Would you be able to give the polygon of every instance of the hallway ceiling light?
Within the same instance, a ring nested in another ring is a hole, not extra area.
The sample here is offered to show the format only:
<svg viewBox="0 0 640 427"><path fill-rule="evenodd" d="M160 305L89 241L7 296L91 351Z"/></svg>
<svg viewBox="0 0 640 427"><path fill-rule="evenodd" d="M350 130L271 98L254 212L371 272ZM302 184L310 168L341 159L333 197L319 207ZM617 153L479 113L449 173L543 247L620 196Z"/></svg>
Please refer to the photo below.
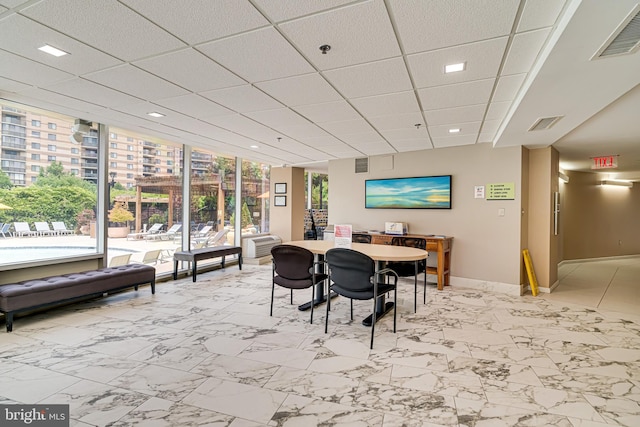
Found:
<svg viewBox="0 0 640 427"><path fill-rule="evenodd" d="M603 185L617 186L621 186L631 188L633 187L633 182L628 181L608 180L604 180L600 183Z"/></svg>
<svg viewBox="0 0 640 427"><path fill-rule="evenodd" d="M164 117L166 115L156 112L148 112L150 113L146 113L150 116L156 118Z"/></svg>
<svg viewBox="0 0 640 427"><path fill-rule="evenodd" d="M51 55L58 57L60 57L69 54L66 52L49 45L44 45L44 46L37 48L40 50Z"/></svg>
<svg viewBox="0 0 640 427"><path fill-rule="evenodd" d="M559 179L563 181L565 184L568 183L569 183L569 176L564 173L560 171L559 170L558 175Z"/></svg>
<svg viewBox="0 0 640 427"><path fill-rule="evenodd" d="M463 63L450 64L445 66L445 73L451 73L455 72L464 71L466 67L466 62L461 62Z"/></svg>
<svg viewBox="0 0 640 427"><path fill-rule="evenodd" d="M461 129L459 128L452 128L447 132L452 133L459 133Z"/></svg>

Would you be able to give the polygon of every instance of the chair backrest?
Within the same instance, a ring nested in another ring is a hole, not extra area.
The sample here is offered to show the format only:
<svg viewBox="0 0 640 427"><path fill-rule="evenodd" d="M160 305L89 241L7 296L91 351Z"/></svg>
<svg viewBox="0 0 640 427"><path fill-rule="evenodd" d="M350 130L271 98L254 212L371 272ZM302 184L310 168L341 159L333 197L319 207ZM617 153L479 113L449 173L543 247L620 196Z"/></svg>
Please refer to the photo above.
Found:
<svg viewBox="0 0 640 427"><path fill-rule="evenodd" d="M145 264L158 261L160 257L161 251L159 248L158 250L154 250L148 251L145 253L141 262Z"/></svg>
<svg viewBox="0 0 640 427"><path fill-rule="evenodd" d="M403 246L412 247L420 249L426 250L426 239L422 238L408 237L393 237L390 245L399 246Z"/></svg>
<svg viewBox="0 0 640 427"><path fill-rule="evenodd" d="M341 287L356 291L365 291L373 289L372 277L375 273L375 263L373 259L366 255L360 252L345 248L333 248L326 252L325 258L329 267L330 275L332 281Z"/></svg>
<svg viewBox="0 0 640 427"><path fill-rule="evenodd" d="M14 222L14 228L16 232L30 232L31 230L27 222Z"/></svg>
<svg viewBox="0 0 640 427"><path fill-rule="evenodd" d="M229 231L230 230L222 229L212 236L206 240L205 245L205 246L209 247L214 246L218 246L222 241L226 240L226 236Z"/></svg>
<svg viewBox="0 0 640 427"><path fill-rule="evenodd" d="M37 232L38 231L47 231L47 232L51 231L51 230L48 223L46 222L34 222L34 224Z"/></svg>
<svg viewBox="0 0 640 427"><path fill-rule="evenodd" d="M365 243L370 244L372 240L372 236L370 234L354 233L352 235L352 242L355 243Z"/></svg>
<svg viewBox="0 0 640 427"><path fill-rule="evenodd" d="M204 226L200 231L199 229L198 234L202 236L203 236L207 234L212 231L213 226Z"/></svg>
<svg viewBox="0 0 640 427"><path fill-rule="evenodd" d="M162 229L163 225L162 223L156 223L146 231L148 232L146 233L156 233L160 231Z"/></svg>
<svg viewBox="0 0 640 427"><path fill-rule="evenodd" d="M68 231L64 222L52 222L53 230L58 231Z"/></svg>
<svg viewBox="0 0 640 427"><path fill-rule="evenodd" d="M291 245L277 245L271 248L271 252L273 259L275 271L278 275L291 280L301 280L310 278L312 274L310 270L313 266L314 260L314 255L307 249Z"/></svg>
<svg viewBox="0 0 640 427"><path fill-rule="evenodd" d="M175 224L170 227L170 229L166 232L169 233L176 233L182 230L182 225L180 224Z"/></svg>
<svg viewBox="0 0 640 427"><path fill-rule="evenodd" d="M112 267L126 265L128 264L130 260L131 254L123 254L121 255L117 255L111 258L109 265L109 267Z"/></svg>
<svg viewBox="0 0 640 427"><path fill-rule="evenodd" d="M7 223L3 224L1 231L3 233L7 233L9 230L11 225L10 223Z"/></svg>

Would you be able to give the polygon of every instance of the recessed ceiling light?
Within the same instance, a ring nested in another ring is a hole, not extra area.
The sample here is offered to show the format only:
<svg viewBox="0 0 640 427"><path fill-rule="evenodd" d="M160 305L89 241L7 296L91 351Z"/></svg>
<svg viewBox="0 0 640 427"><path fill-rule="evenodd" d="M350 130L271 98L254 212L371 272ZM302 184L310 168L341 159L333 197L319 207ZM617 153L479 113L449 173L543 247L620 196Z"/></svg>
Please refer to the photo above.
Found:
<svg viewBox="0 0 640 427"><path fill-rule="evenodd" d="M466 64L467 63L463 62L462 63L450 64L445 66L445 73L450 73L457 72L465 70L465 66Z"/></svg>
<svg viewBox="0 0 640 427"><path fill-rule="evenodd" d="M157 118L163 117L166 115L156 112L149 112L151 113L146 113L150 116Z"/></svg>
<svg viewBox="0 0 640 427"><path fill-rule="evenodd" d="M49 45L45 45L37 49L39 49L44 52L57 57L63 56L68 54L68 53Z"/></svg>
<svg viewBox="0 0 640 427"><path fill-rule="evenodd" d="M459 133L461 129L459 128L451 128L450 130L449 128L449 133Z"/></svg>
<svg viewBox="0 0 640 427"><path fill-rule="evenodd" d="M256 149L260 148L256 145L251 145L250 148Z"/></svg>

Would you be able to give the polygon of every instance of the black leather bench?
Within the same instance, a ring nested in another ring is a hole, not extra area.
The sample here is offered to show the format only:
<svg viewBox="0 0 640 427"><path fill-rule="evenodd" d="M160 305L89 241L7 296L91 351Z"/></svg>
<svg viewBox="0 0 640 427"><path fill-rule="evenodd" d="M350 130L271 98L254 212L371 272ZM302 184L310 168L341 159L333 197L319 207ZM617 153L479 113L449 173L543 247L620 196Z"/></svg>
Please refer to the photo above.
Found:
<svg viewBox="0 0 640 427"><path fill-rule="evenodd" d="M239 246L215 246L211 247L200 248L187 251L177 251L173 254L174 262L174 268L173 279L177 280L178 264L179 261L184 261L192 263L192 278L193 282L196 282L197 267L197 261L214 258L222 257L221 266L225 268L225 257L228 255L238 255L239 267L240 271L242 268L242 248Z"/></svg>
<svg viewBox="0 0 640 427"><path fill-rule="evenodd" d="M9 284L0 285L0 311L5 314L7 332L12 332L14 314L19 312L26 311L93 296L98 296L108 292L134 287L137 292L139 285L150 283L152 294L155 294L155 268L149 265L137 264L126 265L76 273L30 280Z"/></svg>

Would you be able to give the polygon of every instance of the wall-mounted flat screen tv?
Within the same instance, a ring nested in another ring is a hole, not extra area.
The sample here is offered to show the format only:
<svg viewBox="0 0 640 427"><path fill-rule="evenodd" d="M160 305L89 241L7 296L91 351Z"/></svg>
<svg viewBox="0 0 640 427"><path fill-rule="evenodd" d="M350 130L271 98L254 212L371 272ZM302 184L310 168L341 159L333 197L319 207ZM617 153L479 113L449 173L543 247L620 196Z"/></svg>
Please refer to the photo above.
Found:
<svg viewBox="0 0 640 427"><path fill-rule="evenodd" d="M377 179L365 180L365 207L375 209L451 209L451 174L441 176L434 176L399 178Z"/></svg>

